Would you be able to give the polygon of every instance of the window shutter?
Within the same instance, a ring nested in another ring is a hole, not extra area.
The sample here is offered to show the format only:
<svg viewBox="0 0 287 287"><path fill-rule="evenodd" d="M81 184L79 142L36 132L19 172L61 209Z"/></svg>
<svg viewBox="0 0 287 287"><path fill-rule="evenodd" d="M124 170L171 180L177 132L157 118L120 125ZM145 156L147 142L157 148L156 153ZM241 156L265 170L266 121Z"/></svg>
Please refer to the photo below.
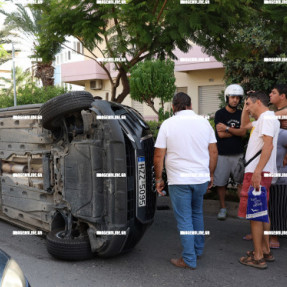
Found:
<svg viewBox="0 0 287 287"><path fill-rule="evenodd" d="M215 114L215 113L219 108L220 102L220 98L219 100L218 96L223 89L224 91L224 86L222 85L214 85L210 86L200 86L199 89L199 114L202 115Z"/></svg>

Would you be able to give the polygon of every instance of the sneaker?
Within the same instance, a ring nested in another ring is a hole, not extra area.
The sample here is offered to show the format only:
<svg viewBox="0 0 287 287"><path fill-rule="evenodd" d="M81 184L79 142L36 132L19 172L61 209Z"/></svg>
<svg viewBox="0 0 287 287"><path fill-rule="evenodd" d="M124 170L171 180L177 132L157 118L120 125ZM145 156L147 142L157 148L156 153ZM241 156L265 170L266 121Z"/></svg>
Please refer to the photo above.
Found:
<svg viewBox="0 0 287 287"><path fill-rule="evenodd" d="M227 209L225 208L221 208L219 211L218 216L217 214L217 219L220 220L225 220L227 216Z"/></svg>

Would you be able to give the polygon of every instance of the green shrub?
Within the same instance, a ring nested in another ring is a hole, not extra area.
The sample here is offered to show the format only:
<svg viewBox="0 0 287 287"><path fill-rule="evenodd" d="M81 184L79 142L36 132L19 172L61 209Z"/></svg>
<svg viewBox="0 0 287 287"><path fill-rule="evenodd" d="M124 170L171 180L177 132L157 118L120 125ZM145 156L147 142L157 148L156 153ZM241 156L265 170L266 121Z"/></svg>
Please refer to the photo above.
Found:
<svg viewBox="0 0 287 287"><path fill-rule="evenodd" d="M214 117L211 117L207 120L209 120L209 122L215 131L215 126Z"/></svg>
<svg viewBox="0 0 287 287"><path fill-rule="evenodd" d="M159 126L160 128L161 123L155 120L151 121L147 121L147 123L149 126L153 136L154 140L156 140L159 130Z"/></svg>
<svg viewBox="0 0 287 287"><path fill-rule="evenodd" d="M45 87L38 87L33 83L29 85L27 85L23 88L19 88L18 92L17 93L17 105L36 104L40 103L44 103L50 99L54 97L67 92L67 89L62 87L51 86ZM14 105L14 100L13 96L6 96L2 95L1 97L0 95L0 107L3 108L10 107Z"/></svg>

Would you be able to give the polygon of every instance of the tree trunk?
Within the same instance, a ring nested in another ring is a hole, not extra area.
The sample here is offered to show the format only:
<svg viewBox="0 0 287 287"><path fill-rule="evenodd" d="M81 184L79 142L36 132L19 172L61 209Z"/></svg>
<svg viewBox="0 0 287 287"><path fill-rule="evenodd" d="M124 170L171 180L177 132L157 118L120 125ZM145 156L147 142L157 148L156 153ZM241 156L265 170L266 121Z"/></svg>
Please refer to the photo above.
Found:
<svg viewBox="0 0 287 287"><path fill-rule="evenodd" d="M35 72L35 77L40 79L41 80L44 87L47 86L54 86L54 67L52 66L52 62L46 63L38 62L37 65Z"/></svg>
<svg viewBox="0 0 287 287"><path fill-rule="evenodd" d="M123 101L130 92L130 87L129 82L126 71L123 70L122 73L121 77L121 81L123 86L123 89L120 95L116 98L115 97L115 102L120 103L124 102Z"/></svg>
<svg viewBox="0 0 287 287"><path fill-rule="evenodd" d="M112 84L111 98L111 102L112 101L116 102L115 98L116 96L116 92L117 88L113 82Z"/></svg>
<svg viewBox="0 0 287 287"><path fill-rule="evenodd" d="M154 104L154 102L150 99L146 100L145 98L145 101L149 107L151 107L154 112L158 115L159 115L159 112L155 109Z"/></svg>

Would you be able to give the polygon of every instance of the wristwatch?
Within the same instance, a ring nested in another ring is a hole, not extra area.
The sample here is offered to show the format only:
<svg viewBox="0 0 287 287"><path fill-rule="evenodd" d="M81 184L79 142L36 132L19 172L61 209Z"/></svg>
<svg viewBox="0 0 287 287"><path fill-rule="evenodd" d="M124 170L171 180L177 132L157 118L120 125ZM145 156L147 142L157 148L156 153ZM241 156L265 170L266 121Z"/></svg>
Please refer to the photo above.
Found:
<svg viewBox="0 0 287 287"><path fill-rule="evenodd" d="M228 133L229 131L230 126L229 128L227 125L225 132Z"/></svg>
<svg viewBox="0 0 287 287"><path fill-rule="evenodd" d="M160 179L155 181L157 183L159 183L163 181L163 179Z"/></svg>

